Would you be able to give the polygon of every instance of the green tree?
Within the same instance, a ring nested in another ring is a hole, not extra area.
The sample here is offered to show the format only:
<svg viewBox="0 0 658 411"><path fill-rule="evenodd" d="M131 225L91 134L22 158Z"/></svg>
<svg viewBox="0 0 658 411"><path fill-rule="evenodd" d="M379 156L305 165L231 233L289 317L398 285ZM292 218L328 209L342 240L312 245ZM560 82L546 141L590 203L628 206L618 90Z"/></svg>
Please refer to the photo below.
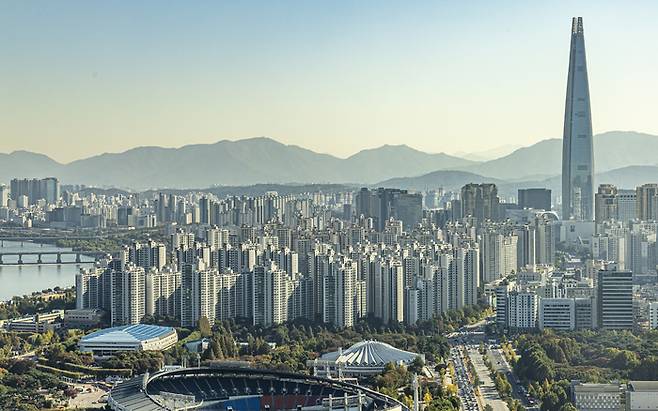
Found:
<svg viewBox="0 0 658 411"><path fill-rule="evenodd" d="M212 336L212 329L208 319L206 316L202 316L199 320L198 323L198 327L202 337L208 337Z"/></svg>

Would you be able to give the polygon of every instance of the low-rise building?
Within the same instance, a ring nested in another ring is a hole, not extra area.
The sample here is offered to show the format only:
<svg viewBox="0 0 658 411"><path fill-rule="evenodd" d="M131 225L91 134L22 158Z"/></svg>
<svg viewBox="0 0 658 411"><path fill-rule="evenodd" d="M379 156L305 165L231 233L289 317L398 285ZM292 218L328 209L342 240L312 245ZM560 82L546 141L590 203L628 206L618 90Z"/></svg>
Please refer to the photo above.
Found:
<svg viewBox="0 0 658 411"><path fill-rule="evenodd" d="M176 344L178 337L174 328L162 326L142 324L136 324L102 329L94 332L83 337L78 344L80 351L93 353L94 356L100 357L109 356L121 351L161 351L166 350Z"/></svg>
<svg viewBox="0 0 658 411"><path fill-rule="evenodd" d="M41 313L16 319L4 321L3 328L9 331L36 333L43 333L49 331L53 331L61 327L61 321L64 317L64 310L54 310L49 313Z"/></svg>
<svg viewBox="0 0 658 411"><path fill-rule="evenodd" d="M639 411L654 410L658 409L658 381L630 381L627 385L625 405L626 411Z"/></svg>
<svg viewBox="0 0 658 411"><path fill-rule="evenodd" d="M576 408L580 411L607 411L612 410L616 411L620 410L622 406L623 386L618 383L605 384L583 383L574 380L571 385L572 400Z"/></svg>
<svg viewBox="0 0 658 411"><path fill-rule="evenodd" d="M67 310L64 314L64 324L68 327L79 327L81 328L92 327L100 324L105 313L103 310L94 308L90 309L79 309Z"/></svg>

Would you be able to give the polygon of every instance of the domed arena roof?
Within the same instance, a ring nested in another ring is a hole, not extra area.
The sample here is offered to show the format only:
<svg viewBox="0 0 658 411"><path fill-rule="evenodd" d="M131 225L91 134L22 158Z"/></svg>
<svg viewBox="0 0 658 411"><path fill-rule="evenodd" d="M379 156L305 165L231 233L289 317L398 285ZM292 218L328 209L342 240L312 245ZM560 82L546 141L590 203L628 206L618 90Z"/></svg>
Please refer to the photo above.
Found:
<svg viewBox="0 0 658 411"><path fill-rule="evenodd" d="M335 352L328 353L321 356L321 361L331 361L349 367L382 367L389 363L404 364L410 364L417 357L422 357L422 355L395 348L389 344L373 340L366 340L357 343L345 350L339 350Z"/></svg>

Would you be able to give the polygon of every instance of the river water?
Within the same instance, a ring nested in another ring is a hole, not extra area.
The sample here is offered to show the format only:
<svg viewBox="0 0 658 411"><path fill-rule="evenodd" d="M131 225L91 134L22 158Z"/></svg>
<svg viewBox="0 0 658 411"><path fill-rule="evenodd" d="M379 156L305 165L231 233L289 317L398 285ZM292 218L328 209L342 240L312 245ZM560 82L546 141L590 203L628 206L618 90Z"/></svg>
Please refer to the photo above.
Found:
<svg viewBox="0 0 658 411"><path fill-rule="evenodd" d="M41 265L27 264L29 262L37 262L37 256L23 256L24 265L10 265L17 262L17 256L3 256L3 265L0 265L0 301L7 300L14 296L28 294L57 286L68 287L75 285L75 275L81 267L89 267L95 260L91 257L81 256L82 264L59 264L47 263L56 261L56 255L45 255L41 258L46 264ZM0 252L26 252L71 251L71 248L61 248L46 244L41 245L28 242L14 242L4 241L0 246ZM68 261L75 261L75 255L64 255L61 260Z"/></svg>

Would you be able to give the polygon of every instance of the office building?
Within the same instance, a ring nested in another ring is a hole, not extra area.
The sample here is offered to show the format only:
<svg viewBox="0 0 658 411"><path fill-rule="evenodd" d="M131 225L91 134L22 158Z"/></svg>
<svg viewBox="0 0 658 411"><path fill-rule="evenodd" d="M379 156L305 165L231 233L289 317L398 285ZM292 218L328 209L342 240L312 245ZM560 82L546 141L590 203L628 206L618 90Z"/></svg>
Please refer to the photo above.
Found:
<svg viewBox="0 0 658 411"><path fill-rule="evenodd" d="M9 188L5 185L0 185L0 207L6 207L8 206L9 198L10 198L9 194Z"/></svg>
<svg viewBox="0 0 658 411"><path fill-rule="evenodd" d="M553 329L567 331L575 330L576 324L575 300L571 298L541 298L539 305L539 316L538 327L540 330L547 329Z"/></svg>
<svg viewBox="0 0 658 411"><path fill-rule="evenodd" d="M614 265L610 265L607 269L598 271L597 288L597 300L598 316L597 314L599 328L606 330L617 330L632 329L634 325L633 296L633 273L629 271L618 271Z"/></svg>
<svg viewBox="0 0 658 411"><path fill-rule="evenodd" d="M579 17L572 20L570 53L569 63L563 139L562 170L562 219L566 220L571 219L589 221L594 220L594 193L593 187L594 169L592 125L589 88L584 39L583 20Z"/></svg>
<svg viewBox="0 0 658 411"><path fill-rule="evenodd" d="M622 410L622 405L623 387L618 383L604 384L584 383L577 381L572 381L571 388L572 402L579 411L600 411L609 410L613 411Z"/></svg>
<svg viewBox="0 0 658 411"><path fill-rule="evenodd" d="M551 190L543 188L531 188L527 189L518 189L518 206L522 208L528 208L547 211L551 211Z"/></svg>
<svg viewBox="0 0 658 411"><path fill-rule="evenodd" d="M638 192L645 197L644 202L645 206L643 211L648 214L653 213L654 203L651 186L649 185L643 189L639 187L637 190L629 190L619 189L615 186L610 184L601 184L595 196L595 220L598 225L608 220L616 220L626 224L638 217L639 208L637 199L638 197Z"/></svg>

